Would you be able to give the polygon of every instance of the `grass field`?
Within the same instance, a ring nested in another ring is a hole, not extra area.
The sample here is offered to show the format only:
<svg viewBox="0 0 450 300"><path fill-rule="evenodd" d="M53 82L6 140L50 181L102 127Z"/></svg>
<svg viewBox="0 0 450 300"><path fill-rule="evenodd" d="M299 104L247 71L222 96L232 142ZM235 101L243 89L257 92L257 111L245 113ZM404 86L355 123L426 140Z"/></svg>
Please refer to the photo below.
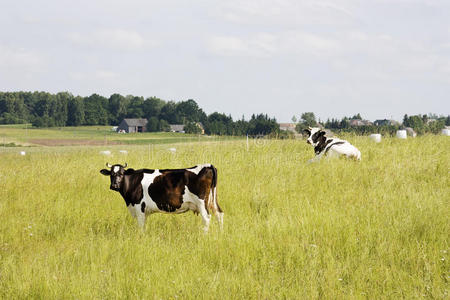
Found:
<svg viewBox="0 0 450 300"><path fill-rule="evenodd" d="M74 127L38 128L32 128L31 124L21 125L0 125L0 147L11 142L19 145L28 146L89 145L133 144L139 144L143 145L154 144L168 144L192 142L203 142L233 140L240 138L224 136L220 137L215 137L204 135L199 135L167 132L119 134L111 130L111 126L96 126Z"/></svg>
<svg viewBox="0 0 450 300"><path fill-rule="evenodd" d="M189 143L170 145L110 145L111 157L99 154L100 147L52 147L0 148L0 298L81 299L137 298L142 299L348 299L449 298L449 202L450 138L442 136L424 136L409 140L385 139L379 144L371 143L367 137L349 137L350 141L362 151L362 163L341 159L306 165L314 150L303 141L256 140L250 142L248 150L244 140ZM168 168L186 167L205 162L213 163L218 168L218 199L225 213L223 233L213 219L209 234L203 235L201 218L191 213L176 216L155 214L148 218L146 233L140 232L135 221L130 216L120 195L109 190L109 179L98 172L107 163L128 163L129 167ZM177 147L176 153L168 152L168 147ZM128 149L128 155L120 154L120 149ZM28 152L24 157L17 153L21 150Z"/></svg>

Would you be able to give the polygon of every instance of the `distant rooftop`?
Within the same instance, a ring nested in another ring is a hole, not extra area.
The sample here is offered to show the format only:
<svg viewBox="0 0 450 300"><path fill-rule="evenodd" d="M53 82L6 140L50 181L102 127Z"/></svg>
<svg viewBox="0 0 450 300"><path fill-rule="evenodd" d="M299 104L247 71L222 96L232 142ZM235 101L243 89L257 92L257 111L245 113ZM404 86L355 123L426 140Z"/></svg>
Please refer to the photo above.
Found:
<svg viewBox="0 0 450 300"><path fill-rule="evenodd" d="M146 126L147 122L148 122L147 119L124 119L123 121L129 126Z"/></svg>

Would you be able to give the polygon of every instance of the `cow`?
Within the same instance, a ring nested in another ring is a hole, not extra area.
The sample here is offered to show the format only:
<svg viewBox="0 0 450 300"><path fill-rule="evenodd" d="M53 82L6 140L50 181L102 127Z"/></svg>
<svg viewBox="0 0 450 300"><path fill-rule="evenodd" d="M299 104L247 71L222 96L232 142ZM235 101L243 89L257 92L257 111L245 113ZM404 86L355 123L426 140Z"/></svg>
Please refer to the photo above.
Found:
<svg viewBox="0 0 450 300"><path fill-rule="evenodd" d="M131 168L127 169L127 164L123 165L117 164L111 165L107 162L106 166L111 170L105 169L100 170L100 173L106 176L110 176L110 189L119 192L123 198L130 213L137 221L140 228L145 229L145 225L146 217L153 213L162 213L177 214L186 212L190 210L202 217L205 232L208 231L211 215L211 213L215 215L219 223L220 229L223 229L223 212L217 201L217 170L213 165L209 164L198 165L190 168L182 169L143 169L135 170Z"/></svg>
<svg viewBox="0 0 450 300"><path fill-rule="evenodd" d="M307 143L313 145L316 156L308 162L314 162L319 161L324 156L344 156L348 158L352 158L361 161L361 154L359 150L354 146L347 141L336 138L329 138L325 136L327 133L319 128L314 128L310 127L304 131L308 136Z"/></svg>

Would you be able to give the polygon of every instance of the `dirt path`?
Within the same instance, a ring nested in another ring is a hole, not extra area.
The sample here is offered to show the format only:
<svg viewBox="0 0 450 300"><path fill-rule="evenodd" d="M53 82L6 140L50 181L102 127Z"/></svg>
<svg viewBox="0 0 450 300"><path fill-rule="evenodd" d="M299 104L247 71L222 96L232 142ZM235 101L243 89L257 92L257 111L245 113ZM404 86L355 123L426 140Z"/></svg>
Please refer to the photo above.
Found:
<svg viewBox="0 0 450 300"><path fill-rule="evenodd" d="M33 144L41 145L46 146L78 146L87 145L91 146L108 145L114 145L121 144L117 142L107 141L107 143L106 144L104 140L99 140L79 139L32 139L28 141Z"/></svg>

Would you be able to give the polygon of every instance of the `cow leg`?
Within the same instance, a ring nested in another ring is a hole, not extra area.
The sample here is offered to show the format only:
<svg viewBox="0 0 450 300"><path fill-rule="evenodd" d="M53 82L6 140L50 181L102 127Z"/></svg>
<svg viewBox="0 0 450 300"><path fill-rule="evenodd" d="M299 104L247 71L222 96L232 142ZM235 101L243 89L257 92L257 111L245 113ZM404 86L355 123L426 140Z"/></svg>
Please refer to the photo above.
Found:
<svg viewBox="0 0 450 300"><path fill-rule="evenodd" d="M211 216L210 215L207 211L205 207L205 201L200 199L199 198L198 211L202 218L204 226L203 230L204 228L205 233L208 232L210 221Z"/></svg>
<svg viewBox="0 0 450 300"><path fill-rule="evenodd" d="M138 226L143 230L145 229L145 221L146 217L144 212L141 209L141 205L129 205L128 208L130 213L132 217L137 219Z"/></svg>
<svg viewBox="0 0 450 300"><path fill-rule="evenodd" d="M208 203L211 211L212 209L212 214L214 214L219 224L220 230L223 230L223 213L217 202L217 191L215 186L214 188L212 188L209 194Z"/></svg>

